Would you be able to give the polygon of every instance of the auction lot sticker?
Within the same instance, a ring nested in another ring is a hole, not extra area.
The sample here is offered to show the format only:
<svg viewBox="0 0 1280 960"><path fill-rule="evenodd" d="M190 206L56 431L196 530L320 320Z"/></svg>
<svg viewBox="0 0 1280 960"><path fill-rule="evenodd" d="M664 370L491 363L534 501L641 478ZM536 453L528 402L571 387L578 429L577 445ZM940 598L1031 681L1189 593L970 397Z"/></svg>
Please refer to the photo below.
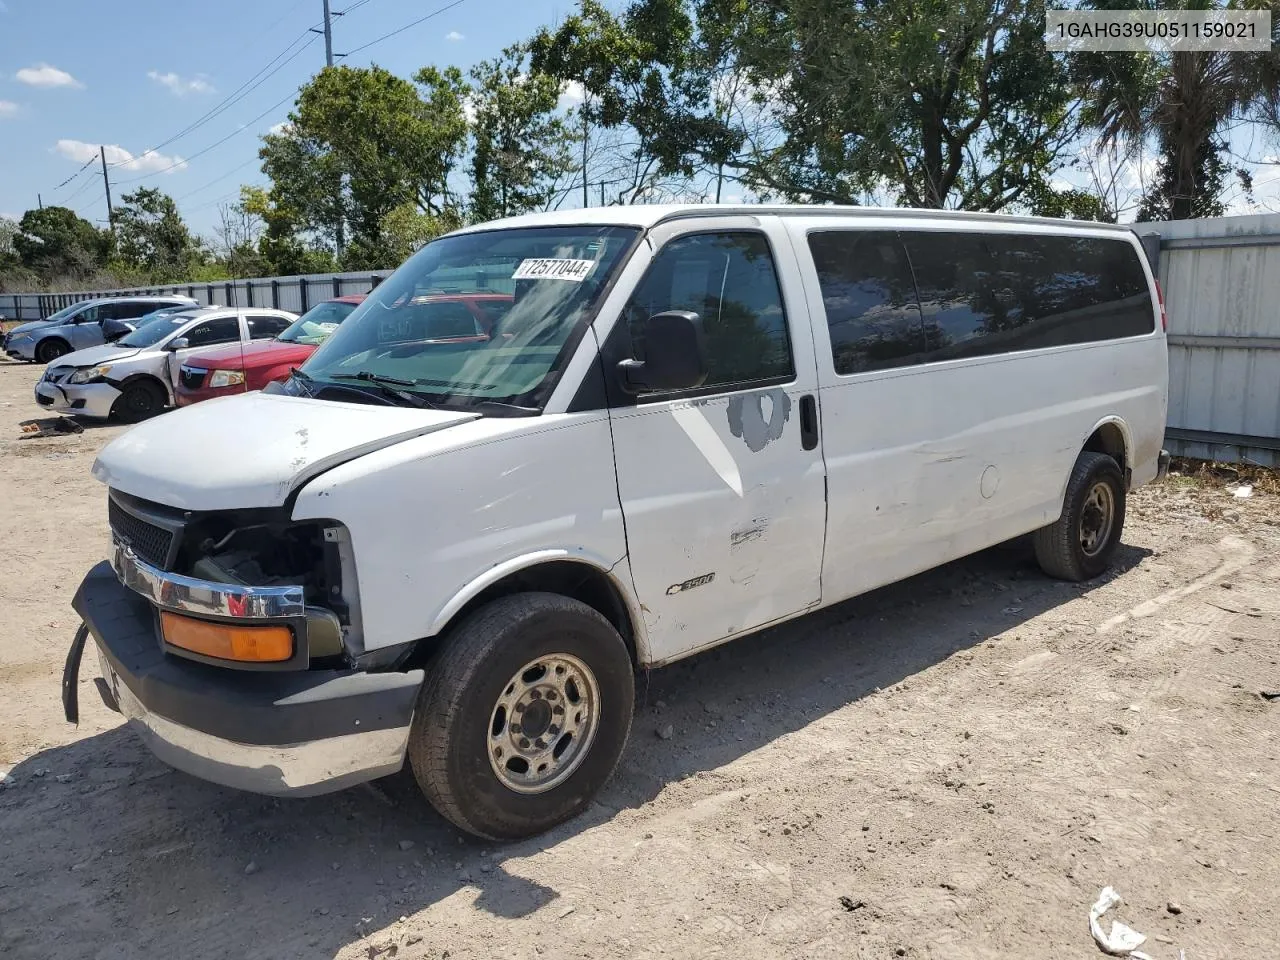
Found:
<svg viewBox="0 0 1280 960"><path fill-rule="evenodd" d="M581 282L587 277L595 265L595 261L576 259L536 258L523 260L512 275L512 279L554 279Z"/></svg>

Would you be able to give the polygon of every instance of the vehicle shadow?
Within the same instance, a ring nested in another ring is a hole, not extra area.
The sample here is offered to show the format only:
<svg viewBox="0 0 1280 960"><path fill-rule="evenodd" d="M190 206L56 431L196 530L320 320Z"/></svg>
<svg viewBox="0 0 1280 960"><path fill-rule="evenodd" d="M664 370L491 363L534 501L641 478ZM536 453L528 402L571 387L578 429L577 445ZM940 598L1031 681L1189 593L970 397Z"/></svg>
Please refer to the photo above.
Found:
<svg viewBox="0 0 1280 960"><path fill-rule="evenodd" d="M408 772L339 794L303 800L275 800L227 790L172 771L151 756L124 726L33 755L11 771L13 784L0 791L0 823L4 868L0 870L0 954L6 957L89 956L110 960L146 956L278 958L329 956L353 948L370 957L435 955L449 943L443 925L428 927L420 946L397 932L396 920L453 897L496 918L519 918L548 907L553 917L560 891L523 878L505 867L607 822L621 809L642 806L672 782L717 769L876 691L892 686L1112 579L1141 562L1150 552L1123 545L1108 576L1083 586L1060 583L1040 575L1026 541L1015 541L641 677L631 742L614 778L585 814L540 838L504 846L470 841L429 809ZM92 697L87 687L82 710L105 711Z"/></svg>

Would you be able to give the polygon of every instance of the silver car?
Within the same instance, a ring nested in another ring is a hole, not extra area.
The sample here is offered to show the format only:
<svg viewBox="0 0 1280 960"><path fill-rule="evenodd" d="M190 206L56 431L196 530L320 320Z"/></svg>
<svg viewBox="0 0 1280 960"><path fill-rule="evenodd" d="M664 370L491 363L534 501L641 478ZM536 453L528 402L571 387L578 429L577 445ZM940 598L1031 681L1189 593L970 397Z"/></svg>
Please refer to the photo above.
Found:
<svg viewBox="0 0 1280 960"><path fill-rule="evenodd" d="M124 337L112 343L65 355L49 366L35 388L36 403L55 412L100 419L116 416L132 423L158 413L173 403L174 389L184 359L210 347L273 337L296 318L296 314L275 309L208 307L157 316Z"/></svg>
<svg viewBox="0 0 1280 960"><path fill-rule="evenodd" d="M13 359L48 363L70 352L104 344L103 323L109 320L135 320L158 309L174 306L195 308L199 305L191 297L172 296L136 296L101 298L80 302L57 312L44 320L21 324L10 331L4 339L4 352Z"/></svg>

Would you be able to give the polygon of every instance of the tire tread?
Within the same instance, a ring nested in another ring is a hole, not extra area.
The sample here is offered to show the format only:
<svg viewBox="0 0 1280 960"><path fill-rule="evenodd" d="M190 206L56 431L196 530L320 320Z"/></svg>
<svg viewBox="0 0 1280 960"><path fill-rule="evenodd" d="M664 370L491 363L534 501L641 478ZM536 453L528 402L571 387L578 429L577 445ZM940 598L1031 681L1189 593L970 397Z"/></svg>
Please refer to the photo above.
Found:
<svg viewBox="0 0 1280 960"><path fill-rule="evenodd" d="M1076 459L1064 496L1062 514L1058 520L1035 531L1033 541L1037 561L1043 571L1050 576L1067 581L1080 582L1097 575L1085 569L1075 543L1075 511L1086 487L1098 472L1111 471L1119 478L1116 523L1117 528L1112 537L1118 542L1124 519L1124 488L1119 466L1109 455L1085 451Z"/></svg>

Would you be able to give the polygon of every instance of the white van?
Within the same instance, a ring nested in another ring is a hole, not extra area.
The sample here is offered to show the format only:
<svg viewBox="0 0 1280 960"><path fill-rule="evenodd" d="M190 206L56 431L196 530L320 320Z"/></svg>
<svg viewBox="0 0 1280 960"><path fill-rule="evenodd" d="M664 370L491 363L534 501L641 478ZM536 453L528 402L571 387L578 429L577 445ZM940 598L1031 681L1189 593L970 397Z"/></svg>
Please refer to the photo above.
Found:
<svg viewBox="0 0 1280 960"><path fill-rule="evenodd" d="M933 211L790 207L632 206L533 215L467 228L426 245L378 288L284 386L200 404L134 428L104 449L93 470L108 487L114 557L90 571L73 602L84 623L68 658L63 704L73 720L79 654L91 634L100 657L102 691L167 763L213 781L268 794L316 794L398 771L406 756L429 801L459 828L497 840L533 835L581 811L610 776L629 736L636 674L1029 532L1048 574L1081 581L1104 571L1122 534L1126 492L1163 469L1168 360L1160 295L1138 240L1125 227ZM439 294L489 297L483 329L453 336Z"/></svg>

